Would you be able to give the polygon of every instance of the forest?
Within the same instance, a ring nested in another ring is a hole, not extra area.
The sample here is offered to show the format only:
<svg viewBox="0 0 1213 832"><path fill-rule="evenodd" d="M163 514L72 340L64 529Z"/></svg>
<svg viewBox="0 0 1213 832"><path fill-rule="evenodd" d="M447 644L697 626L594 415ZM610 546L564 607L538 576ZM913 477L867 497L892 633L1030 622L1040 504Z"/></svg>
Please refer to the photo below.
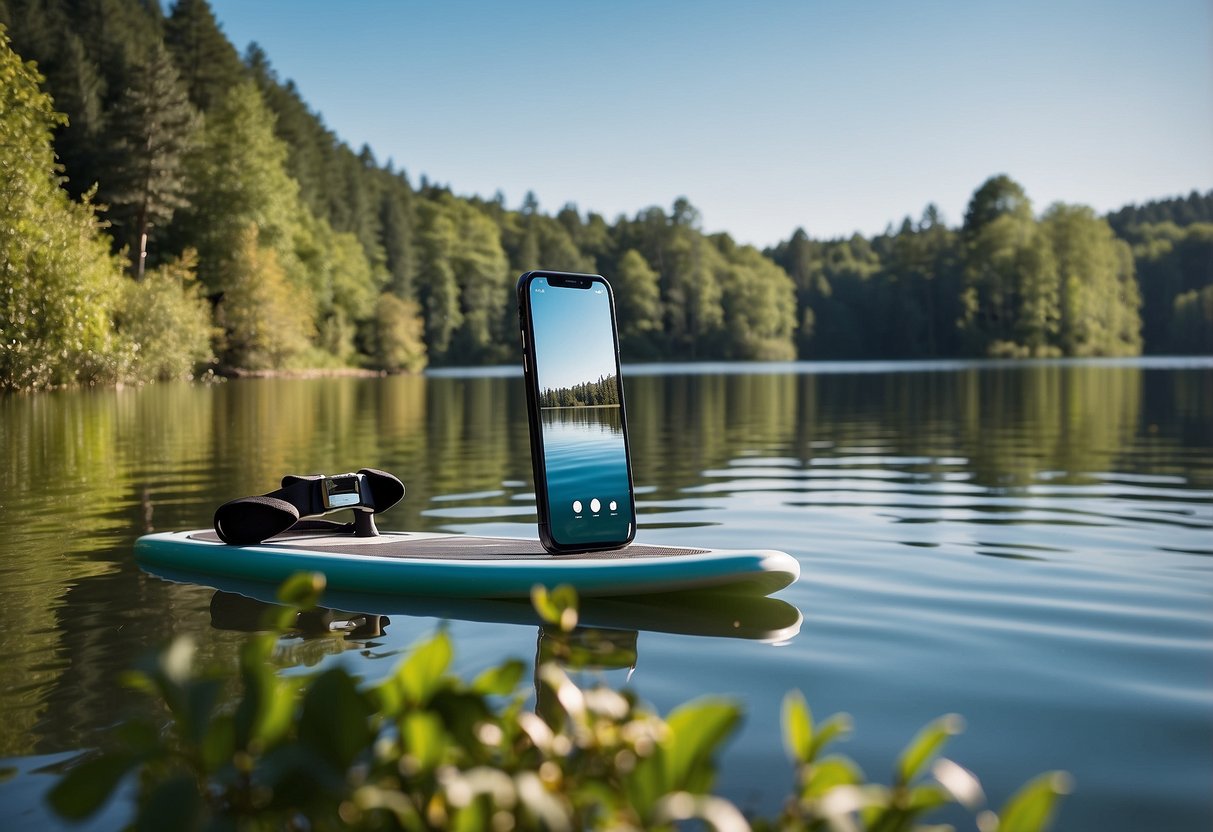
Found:
<svg viewBox="0 0 1213 832"><path fill-rule="evenodd" d="M872 237L816 239L803 229L765 251L703 229L700 215L686 198L611 219L570 205L545 213L532 194L511 208L502 196L459 195L344 143L255 43L240 53L224 34L206 0L178 0L166 9L156 0L0 0L0 390L192 377L202 372L356 367L390 371L517 361L513 280L533 268L600 273L615 286L623 358L630 361L1090 356L1213 352L1213 191L1133 206L1102 216L1084 205L1055 204L1038 213L1020 184L1000 173L979 184L959 225L950 225L933 205Z"/></svg>
<svg viewBox="0 0 1213 832"><path fill-rule="evenodd" d="M539 406L545 408L599 406L619 405L619 386L616 378L613 374L608 376L601 376L595 381L587 381L571 387L545 388L539 393Z"/></svg>

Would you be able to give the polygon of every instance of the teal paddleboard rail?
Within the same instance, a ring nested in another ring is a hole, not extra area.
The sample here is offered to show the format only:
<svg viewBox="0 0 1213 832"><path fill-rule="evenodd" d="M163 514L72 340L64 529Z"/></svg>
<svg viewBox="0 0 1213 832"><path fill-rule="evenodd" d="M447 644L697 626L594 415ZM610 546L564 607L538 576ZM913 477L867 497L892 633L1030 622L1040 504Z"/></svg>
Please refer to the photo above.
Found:
<svg viewBox="0 0 1213 832"><path fill-rule="evenodd" d="M618 596L713 588L766 595L788 586L800 576L799 563L787 553L771 550L715 550L633 546L619 552L553 557L537 549L537 542L516 539L416 533L385 533L382 537L361 540L302 535L253 546L231 546L215 541L209 531L155 533L140 538L135 545L135 560L148 566L272 583L279 582L299 571L322 572L330 588L355 592L461 598L520 598L529 596L533 585L571 584L584 596Z"/></svg>

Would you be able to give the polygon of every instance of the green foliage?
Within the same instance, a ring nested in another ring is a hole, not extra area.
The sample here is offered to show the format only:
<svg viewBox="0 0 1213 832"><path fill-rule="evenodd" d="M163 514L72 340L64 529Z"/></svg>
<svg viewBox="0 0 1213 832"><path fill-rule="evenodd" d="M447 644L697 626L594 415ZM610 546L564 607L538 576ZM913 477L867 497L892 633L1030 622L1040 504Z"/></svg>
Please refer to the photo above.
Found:
<svg viewBox="0 0 1213 832"><path fill-rule="evenodd" d="M1191 290L1176 297L1174 301L1173 330L1170 342L1174 345L1176 352L1187 353L1213 354L1213 283L1198 290Z"/></svg>
<svg viewBox="0 0 1213 832"><path fill-rule="evenodd" d="M145 61L135 71L131 86L127 88L111 116L115 160L103 183L102 193L109 203L118 241L128 247L132 261L131 271L139 278L143 277L148 236L156 234L171 218L176 209L185 205L184 180L181 169L183 158L193 140L197 124L197 115L187 98L171 59L163 46L157 42Z"/></svg>
<svg viewBox="0 0 1213 832"><path fill-rule="evenodd" d="M509 282L508 267L497 226L486 214L466 202L446 196L422 205L420 215L420 237L419 298L426 316L426 339L431 358L449 363L475 363L497 360L513 315L513 300Z"/></svg>
<svg viewBox="0 0 1213 832"><path fill-rule="evenodd" d="M655 349L653 341L661 329L661 306L659 276L650 266L642 254L635 249L628 249L619 260L611 277L617 313L621 352L625 359L650 357Z"/></svg>
<svg viewBox="0 0 1213 832"><path fill-rule="evenodd" d="M1147 351L1159 353L1210 352L1208 319L1194 313L1199 306L1195 299L1209 286L1213 286L1213 222L1199 222L1182 227L1172 222L1132 226L1127 234L1136 262L1142 302L1142 336Z"/></svg>
<svg viewBox="0 0 1213 832"><path fill-rule="evenodd" d="M727 237L722 237L718 243L725 252L728 264L719 272L728 345L724 350L725 357L740 360L793 360L796 356L793 334L796 326L795 285L781 268L750 246L735 247Z"/></svg>
<svg viewBox="0 0 1213 832"><path fill-rule="evenodd" d="M241 236L250 223L311 316L307 340L269 349L290 359L257 359L261 364L417 366L419 351L385 336L403 317L378 300L383 291L419 304L425 359L439 365L515 361L512 276L532 268L603 273L615 286L622 354L630 360L1106 355L1207 350L1209 335L1199 295L1213 280L1213 193L1127 207L1103 220L1081 206L1056 206L1037 219L1023 187L1006 175L993 176L975 190L959 229L949 229L933 205L920 219L869 238L814 240L802 229L761 255L723 235L704 235L698 211L684 198L610 222L569 205L549 217L531 193L515 211L502 198L458 197L424 179L415 189L406 173L342 142L289 81L280 81L263 49L251 44L242 63L205 0L177 0L166 18L158 3L118 0L87 4L16 0L6 6L19 52L41 65L58 105L71 119L47 123L68 178L58 184L79 199L95 185L111 209L113 250L126 249L139 276L146 232L154 265L197 250L199 279L213 302L245 267ZM65 291L83 293L94 321L81 328L52 326L18 363L41 363L43 370L6 384L22 387L123 378L132 366L121 340L104 324L115 303L90 295L89 281ZM64 205L44 187L22 210L56 212ZM61 261L80 245L61 240ZM92 271L112 268L90 257ZM66 261L60 275L76 273Z"/></svg>
<svg viewBox="0 0 1213 832"><path fill-rule="evenodd" d="M374 346L372 352L374 366L387 371L421 372L427 364L426 346L423 337L424 324L418 304L411 300L402 300L392 293L383 293L376 302L374 325Z"/></svg>
<svg viewBox="0 0 1213 832"><path fill-rule="evenodd" d="M1213 190L1202 194L1194 190L1188 196L1147 202L1140 206L1135 204L1127 206L1109 214L1107 218L1115 233L1122 238L1128 238L1136 227L1146 225L1171 224L1177 227L1183 227L1198 223L1213 224Z"/></svg>
<svg viewBox="0 0 1213 832"><path fill-rule="evenodd" d="M273 248L265 247L260 243L257 226L250 224L236 235L237 250L230 256L222 288L222 299L218 311L218 321L223 329L222 354L227 365L254 370L287 368L308 350L314 330L313 305L307 293L291 286Z"/></svg>
<svg viewBox="0 0 1213 832"><path fill-rule="evenodd" d="M1060 317L1057 345L1064 355L1135 355L1141 352L1141 321L1137 311L1140 304L1131 251L1127 243L1114 237L1110 225L1085 206L1069 206L1058 203L1049 209L1042 220L1042 229L1049 238L1056 263Z"/></svg>
<svg viewBox="0 0 1213 832"><path fill-rule="evenodd" d="M286 148L273 136L272 121L255 86L250 81L233 86L207 114L201 138L185 159L187 208L177 212L172 226L176 244L196 248L199 258L199 276L212 292L221 289L243 248L242 236L250 224L257 229L260 244L275 251L280 266L300 286L304 281L294 243L299 230L298 186L284 171Z"/></svg>
<svg viewBox="0 0 1213 832"><path fill-rule="evenodd" d="M164 265L148 274L143 281L127 280L123 282L115 323L118 331L135 349L130 376L139 381L191 378L199 367L213 362L212 343L215 334L212 327L211 308L195 278L195 259L190 249L181 259Z"/></svg>
<svg viewBox="0 0 1213 832"><path fill-rule="evenodd" d="M195 106L207 112L220 101L232 87L242 80L244 72L236 51L219 27L207 0L175 0L164 30L164 40L174 57L191 100Z"/></svg>
<svg viewBox="0 0 1213 832"><path fill-rule="evenodd" d="M7 35L0 27L0 228L5 229L0 241L0 389L40 388L58 384L107 382L122 378L130 352L113 330L111 317L117 302L122 279L118 261L112 257L90 202L74 203L60 187L50 134L63 117L54 112L50 97L39 89L40 75L10 49Z"/></svg>
<svg viewBox="0 0 1213 832"><path fill-rule="evenodd" d="M845 717L835 716L816 726L802 696L794 691L784 699L784 740L795 765L794 791L778 817L747 820L730 801L713 794L717 759L742 718L736 704L710 696L676 707L663 719L626 691L576 685L561 666L600 632L577 629L576 594L568 587L534 589L534 608L548 625L536 670L536 712L524 710L523 663L513 659L483 671L469 684L450 673L454 647L445 629L414 647L393 674L373 685L364 684L340 667L302 678L280 678L270 660L277 634L296 618L298 607L314 606L325 587L322 576L305 574L290 579L278 593L284 607L266 613L265 633L248 638L239 655L240 689L232 702L225 696L220 674L193 667L194 644L180 638L125 679L128 686L159 701L168 712L168 730L150 717L120 726L112 751L77 762L53 788L47 800L63 818L86 819L104 804L127 774L137 773L136 828L329 829L674 829L695 818L719 830L820 829L912 830L934 810L956 802L977 813L982 831L1031 832L1048 828L1069 777L1054 771L1027 784L998 815L981 808L985 798L975 776L938 754L960 723L953 715L927 725L898 760L893 786L869 785L853 761L825 751L850 728ZM611 645L588 652L606 656Z"/></svg>
<svg viewBox="0 0 1213 832"><path fill-rule="evenodd" d="M985 832L997 830L1042 830L1049 826L1058 798L1071 790L1068 775L1054 771L1029 782L1007 802L999 814L984 808L985 795L976 776L950 760L939 756L949 738L963 730L961 719L949 714L929 724L905 747L896 764L891 787L866 782L857 764L844 756L824 753L833 742L850 732L849 716L834 715L816 727L802 693L794 690L785 696L783 704L783 740L795 767L795 792L778 818L755 822L755 830L797 830L828 829L902 831L952 828L919 824L935 810L956 803L977 814L977 824Z"/></svg>

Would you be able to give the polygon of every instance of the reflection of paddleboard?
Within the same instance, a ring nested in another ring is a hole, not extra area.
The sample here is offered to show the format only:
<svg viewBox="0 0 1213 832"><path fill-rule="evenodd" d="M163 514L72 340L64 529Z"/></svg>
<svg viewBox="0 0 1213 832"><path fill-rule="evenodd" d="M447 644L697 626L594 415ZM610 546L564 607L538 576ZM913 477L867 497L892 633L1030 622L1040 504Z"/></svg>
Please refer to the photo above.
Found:
<svg viewBox="0 0 1213 832"><path fill-rule="evenodd" d="M717 589L765 595L785 587L799 578L799 563L787 553L769 550L722 550L632 545L621 550L553 556L533 540L412 532L390 532L366 538L312 531L288 532L259 545L241 547L222 544L212 530L150 534L137 540L134 557L146 567L276 583L299 571L323 572L331 590L439 597L486 598L528 598L533 585L571 584L582 596L629 596L692 589Z"/></svg>
<svg viewBox="0 0 1213 832"><path fill-rule="evenodd" d="M781 642L797 636L803 619L799 609L783 600L752 594L688 591L623 598L582 598L579 605L580 626ZM503 599L458 599L348 592L329 588L324 591L320 602L327 608L374 617L405 616L537 626L543 623L528 601ZM277 585L273 584L145 565L146 571L173 582L198 584L254 600L260 604L277 604ZM213 624L223 629L260 629L262 606L249 610L232 603L229 596L222 620L214 619L215 607L212 603ZM246 612L237 619L232 610Z"/></svg>

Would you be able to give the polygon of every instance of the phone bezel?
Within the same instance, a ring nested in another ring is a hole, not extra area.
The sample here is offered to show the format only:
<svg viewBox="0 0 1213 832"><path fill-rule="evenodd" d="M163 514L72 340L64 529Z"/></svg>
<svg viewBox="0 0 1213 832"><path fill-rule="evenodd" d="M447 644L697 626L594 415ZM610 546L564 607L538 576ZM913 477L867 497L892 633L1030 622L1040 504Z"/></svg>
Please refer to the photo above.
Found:
<svg viewBox="0 0 1213 832"><path fill-rule="evenodd" d="M528 414L529 431L540 540L545 549L555 554L565 554L621 548L634 540L637 527L634 486L623 379L621 369L617 320L613 291L609 282L601 275L535 270L520 275L516 288L518 299L519 325L522 338L524 377ZM538 401L538 381L535 363L534 332L530 296L530 284L537 278L547 279L555 288L574 288L588 290L597 283L607 290L617 382L619 386L620 418L624 441L628 489L627 497L631 520L627 537L621 540L563 543L553 538L547 490L546 466L543 449L542 423Z"/></svg>

